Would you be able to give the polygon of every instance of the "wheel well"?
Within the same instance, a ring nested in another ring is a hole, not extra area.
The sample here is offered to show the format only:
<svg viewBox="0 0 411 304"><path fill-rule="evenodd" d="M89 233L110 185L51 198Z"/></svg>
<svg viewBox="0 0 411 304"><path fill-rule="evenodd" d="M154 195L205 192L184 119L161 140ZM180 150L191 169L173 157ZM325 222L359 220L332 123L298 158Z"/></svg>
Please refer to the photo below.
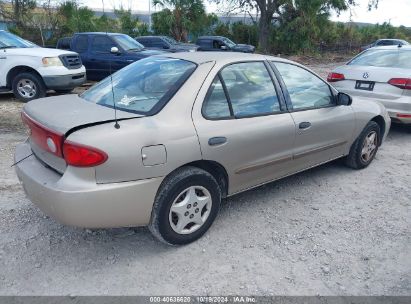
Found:
<svg viewBox="0 0 411 304"><path fill-rule="evenodd" d="M381 133L380 135L379 142L380 140L379 144L380 146L382 142L382 138L385 133L385 127L386 129L385 122L385 121L383 117L379 115L370 120L375 122L379 125Z"/></svg>
<svg viewBox="0 0 411 304"><path fill-rule="evenodd" d="M18 74L28 72L33 73L37 75L41 78L42 78L40 74L34 69L30 67L26 66L16 66L9 71L7 75L6 81L7 85L6 83L7 88L11 88L13 80Z"/></svg>
<svg viewBox="0 0 411 304"><path fill-rule="evenodd" d="M217 162L208 160L198 160L200 161L196 161L189 163L186 164L182 167L187 166L193 166L201 169L208 172L209 173L213 176L221 187L222 197L226 197L228 194L228 188L229 182L228 175L226 170L222 165Z"/></svg>

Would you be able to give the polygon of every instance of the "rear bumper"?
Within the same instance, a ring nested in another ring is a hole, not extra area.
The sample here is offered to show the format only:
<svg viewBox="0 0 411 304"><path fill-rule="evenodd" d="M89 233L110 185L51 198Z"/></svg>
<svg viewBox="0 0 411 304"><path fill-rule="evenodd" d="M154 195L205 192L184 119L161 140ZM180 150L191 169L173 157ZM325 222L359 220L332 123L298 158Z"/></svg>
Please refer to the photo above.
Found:
<svg viewBox="0 0 411 304"><path fill-rule="evenodd" d="M57 90L73 89L74 88L80 86L86 82L86 73L84 72L82 73L73 74L69 75L49 76L43 76L43 79L45 84L48 89Z"/></svg>
<svg viewBox="0 0 411 304"><path fill-rule="evenodd" d="M127 182L104 184L95 184L95 168L80 168L68 167L65 173L61 175L43 165L35 156L31 156L16 165L16 172L29 199L45 213L64 224L81 227L96 228L137 226L143 226L149 223L155 196L163 178L156 178ZM19 160L30 154L31 150L28 143L23 143L16 148L15 161Z"/></svg>

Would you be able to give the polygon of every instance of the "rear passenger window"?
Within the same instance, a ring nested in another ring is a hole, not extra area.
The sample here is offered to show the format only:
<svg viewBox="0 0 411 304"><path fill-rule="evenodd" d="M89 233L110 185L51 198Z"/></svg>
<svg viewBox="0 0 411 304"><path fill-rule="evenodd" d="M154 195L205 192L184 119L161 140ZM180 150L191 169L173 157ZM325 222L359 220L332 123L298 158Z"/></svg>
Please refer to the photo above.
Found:
<svg viewBox="0 0 411 304"><path fill-rule="evenodd" d="M244 63L239 63L230 65L222 70L221 73L222 78L227 88L228 95L232 106L233 112L235 117L255 116L269 114L280 111L280 106L274 85L265 65L263 62L248 62Z"/></svg>
<svg viewBox="0 0 411 304"><path fill-rule="evenodd" d="M334 104L333 97L329 86L325 82L315 75L308 71L292 64L276 62L275 65L279 72L286 86L291 99L292 105L294 110L318 108L329 106Z"/></svg>
<svg viewBox="0 0 411 304"><path fill-rule="evenodd" d="M219 74L221 79L217 76L214 80L207 94L203 107L203 114L206 118L213 119L221 119L233 116L237 118L257 116L280 112L280 106L275 88L271 78L263 62L248 62L242 63L232 64L221 70ZM230 113L230 104L233 112L234 113ZM224 90L225 85L226 91Z"/></svg>
<svg viewBox="0 0 411 304"><path fill-rule="evenodd" d="M88 48L88 36L84 35L79 35L76 40L76 47L75 51L79 53L86 52Z"/></svg>
<svg viewBox="0 0 411 304"><path fill-rule="evenodd" d="M203 106L203 114L206 118L213 119L217 119L228 118L231 116L229 108L228 100L227 99L221 82L218 75L214 80L207 94L207 96Z"/></svg>

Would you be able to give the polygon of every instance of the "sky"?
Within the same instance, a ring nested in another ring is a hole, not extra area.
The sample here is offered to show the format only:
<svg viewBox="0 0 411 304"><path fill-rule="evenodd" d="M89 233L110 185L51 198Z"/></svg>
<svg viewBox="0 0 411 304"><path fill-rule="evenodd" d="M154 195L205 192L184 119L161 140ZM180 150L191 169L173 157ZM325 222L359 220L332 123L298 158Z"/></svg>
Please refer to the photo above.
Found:
<svg viewBox="0 0 411 304"><path fill-rule="evenodd" d="M357 0L358 4L351 12L345 12L338 16L334 13L331 19L335 21L347 22L351 20L355 22L376 23L390 22L392 25L397 26L403 25L411 28L411 0L380 0L379 2L378 8L368 12L368 7L367 5L369 0ZM150 0L79 0L80 3L93 8L102 8L102 1L104 1L104 5L106 9L110 9L114 6L119 7L122 2L125 9L130 7L134 11L148 11ZM211 4L206 0L205 1L207 12L214 12L218 9L215 4ZM155 9L152 5L151 10L154 11Z"/></svg>

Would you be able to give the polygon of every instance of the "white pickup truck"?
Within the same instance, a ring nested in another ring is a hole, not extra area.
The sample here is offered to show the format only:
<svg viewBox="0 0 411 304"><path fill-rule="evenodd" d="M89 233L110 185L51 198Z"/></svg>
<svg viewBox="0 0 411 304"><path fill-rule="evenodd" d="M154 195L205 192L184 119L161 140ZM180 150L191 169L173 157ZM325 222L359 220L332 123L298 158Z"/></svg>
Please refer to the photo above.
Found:
<svg viewBox="0 0 411 304"><path fill-rule="evenodd" d="M47 90L53 90L59 93L68 93L74 88L83 84L86 80L85 68L82 64L80 56L74 52L43 48L37 46L17 36L5 31L0 30L0 91L13 91L16 98L26 102L46 95Z"/></svg>

